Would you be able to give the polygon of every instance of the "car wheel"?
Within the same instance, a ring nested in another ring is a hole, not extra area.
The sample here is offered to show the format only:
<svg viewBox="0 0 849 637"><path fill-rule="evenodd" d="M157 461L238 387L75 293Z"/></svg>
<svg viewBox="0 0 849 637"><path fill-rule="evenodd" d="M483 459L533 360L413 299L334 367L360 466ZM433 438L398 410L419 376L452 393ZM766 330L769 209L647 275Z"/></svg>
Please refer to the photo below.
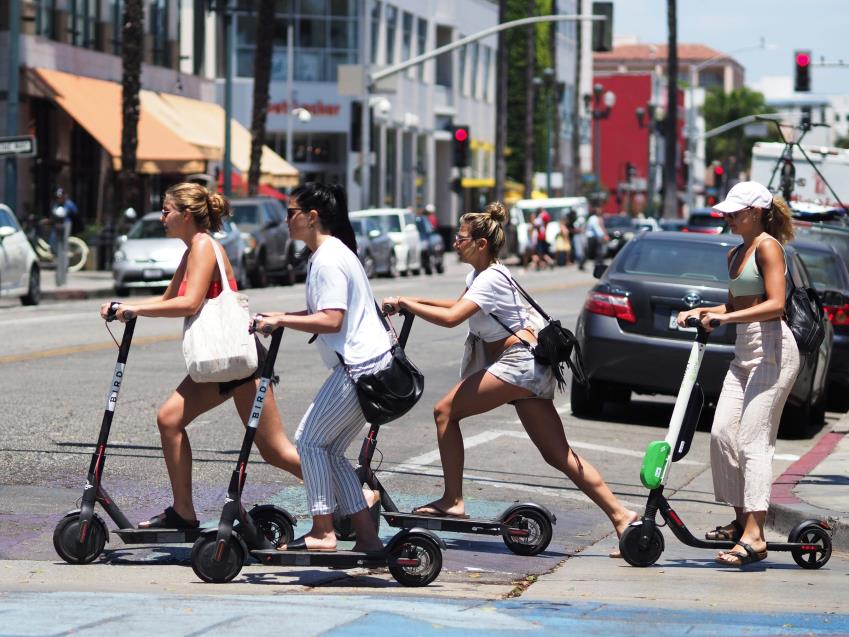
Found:
<svg viewBox="0 0 849 637"><path fill-rule="evenodd" d="M363 260L363 267L367 276L369 279L374 278L376 269L375 261L370 253L366 253Z"/></svg>
<svg viewBox="0 0 849 637"><path fill-rule="evenodd" d="M39 268L35 265L33 265L30 271L28 282L28 290L26 295L21 298L22 304L27 306L34 305L38 305L41 299L40 274Z"/></svg>
<svg viewBox="0 0 849 637"><path fill-rule="evenodd" d="M397 278L399 275L397 264L397 259L394 253L391 253L389 259L386 275L387 278Z"/></svg>
<svg viewBox="0 0 849 637"><path fill-rule="evenodd" d="M605 399L606 388L604 383L600 381L592 381L587 385L580 385L573 376L571 384L571 409L573 414L578 417L583 417L594 418L600 416L604 405Z"/></svg>
<svg viewBox="0 0 849 637"><path fill-rule="evenodd" d="M250 280L252 287L261 288L267 287L268 283L268 274L266 268L264 255L260 255L254 269L250 274Z"/></svg>

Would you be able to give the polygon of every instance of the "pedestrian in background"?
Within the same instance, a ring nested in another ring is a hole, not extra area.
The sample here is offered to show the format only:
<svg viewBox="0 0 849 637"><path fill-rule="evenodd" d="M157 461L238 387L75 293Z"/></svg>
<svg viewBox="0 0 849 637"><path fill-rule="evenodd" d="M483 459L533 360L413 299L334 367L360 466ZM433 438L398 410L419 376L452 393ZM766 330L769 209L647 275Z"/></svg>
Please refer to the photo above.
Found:
<svg viewBox="0 0 849 637"><path fill-rule="evenodd" d="M534 224L534 228L537 236L536 247L534 255L534 264L537 270L545 268L554 268L555 262L551 255L551 246L547 239L547 226L552 220L550 215L544 208L538 208Z"/></svg>
<svg viewBox="0 0 849 637"><path fill-rule="evenodd" d="M734 506L736 519L707 533L707 539L737 541L732 550L720 552L715 559L719 563L738 567L768 557L764 529L772 482L772 460L781 413L800 368L800 355L792 333L784 320L786 262L782 246L794 236L790 211L785 201L758 183L739 182L729 191L726 199L713 208L723 213L732 233L740 235L744 243L728 251L727 262L730 279L728 301L720 306L696 309L679 313L678 324L682 327L689 316L698 316L706 330L711 330L710 321L716 319L720 324L737 323L735 350L716 408L711 434L711 465L716 500Z"/></svg>
<svg viewBox="0 0 849 637"><path fill-rule="evenodd" d="M444 477L444 492L440 498L413 510L413 514L467 518L463 496L464 449L460 423L463 419L488 412L507 403L514 405L522 426L547 463L563 473L606 514L619 535L637 517L636 513L625 508L610 490L597 470L573 451L566 438L562 421L553 403L555 380L550 366L540 364L519 337L532 344L537 342L527 311L510 281L510 271L496 260L505 238L501 223L506 219L506 210L501 203L491 203L480 213L467 213L462 216L454 247L461 261L473 266L466 279L466 287L458 300L439 300L404 296L384 298L382 305L390 305L394 312L403 309L439 326L452 327L469 320L469 330L461 372L462 380L437 402L433 410ZM610 557L619 557L618 550Z"/></svg>
<svg viewBox="0 0 849 637"><path fill-rule="evenodd" d="M222 196L194 183L180 183L169 188L164 195L161 217L167 237L181 239L188 247L164 295L131 302L121 301L116 314L123 323L134 316L180 318L192 316L201 310L205 299L218 297L225 284L236 290L237 286L232 267L225 252L210 234L221 229L222 218L230 215L229 202ZM166 465L174 497L173 504L162 513L140 524L139 528L196 528L199 524L192 498L192 450L186 429L190 423L203 414L232 398L243 424L247 425L259 382L257 372L237 381L200 383L186 376L158 411L157 420ZM300 477L300 463L296 450L285 434L273 393L273 388L269 387L270 400L266 400L256 434L255 442L263 458L271 464ZM216 246L224 264L227 280L222 282L216 257ZM260 370L267 352L256 339ZM101 317L106 318L111 301L100 306Z"/></svg>
<svg viewBox="0 0 849 637"><path fill-rule="evenodd" d="M55 193L54 200L51 206L51 212L52 228L49 242L55 257L55 284L60 287L64 285L67 279L68 261L68 243L75 220L78 215L78 208L62 188L58 188Z"/></svg>
<svg viewBox="0 0 849 637"><path fill-rule="evenodd" d="M593 259L596 265L603 264L606 255L607 243L609 239L600 210L594 209L588 218L586 224L584 231L586 240L586 253L585 258Z"/></svg>
<svg viewBox="0 0 849 637"><path fill-rule="evenodd" d="M567 216L561 216L558 225L558 233L556 237L555 243L556 261L558 266L566 266L571 260L572 249L571 248L571 234L569 230Z"/></svg>

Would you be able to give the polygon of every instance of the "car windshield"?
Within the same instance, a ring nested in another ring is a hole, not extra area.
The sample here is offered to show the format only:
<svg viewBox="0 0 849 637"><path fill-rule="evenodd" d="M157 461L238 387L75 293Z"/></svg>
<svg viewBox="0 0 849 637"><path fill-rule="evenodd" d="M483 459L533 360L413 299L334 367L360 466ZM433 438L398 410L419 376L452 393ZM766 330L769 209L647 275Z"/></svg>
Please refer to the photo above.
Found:
<svg viewBox="0 0 849 637"><path fill-rule="evenodd" d="M797 253L799 252L812 280L813 287L818 290L825 289L842 289L843 285L842 277L840 271L839 257L835 254L818 250L809 250L796 246Z"/></svg>
<svg viewBox="0 0 849 637"><path fill-rule="evenodd" d="M158 219L145 219L140 221L132 228L128 234L128 239L158 239L165 238L165 228L161 221Z"/></svg>
<svg viewBox="0 0 849 637"><path fill-rule="evenodd" d="M628 274L669 277L673 278L696 279L726 283L729 278L726 266L727 245L673 240L645 240L634 242L616 261L616 271Z"/></svg>
<svg viewBox="0 0 849 637"><path fill-rule="evenodd" d="M391 214L389 215L385 215L382 217L384 225L385 230L388 232L401 232L401 226L398 214Z"/></svg>
<svg viewBox="0 0 849 637"><path fill-rule="evenodd" d="M259 205L232 205L231 207L233 219L237 225L259 225L260 221L260 209Z"/></svg>

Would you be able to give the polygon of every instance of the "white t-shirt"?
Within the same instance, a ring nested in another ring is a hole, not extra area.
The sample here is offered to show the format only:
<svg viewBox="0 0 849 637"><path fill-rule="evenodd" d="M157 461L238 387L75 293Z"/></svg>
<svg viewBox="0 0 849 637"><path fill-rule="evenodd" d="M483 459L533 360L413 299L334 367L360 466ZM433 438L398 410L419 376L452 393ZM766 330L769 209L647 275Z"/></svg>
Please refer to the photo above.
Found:
<svg viewBox="0 0 849 637"><path fill-rule="evenodd" d="M511 334L489 314L495 314L501 322L517 332L529 323L528 313L517 291L509 281L510 273L506 267L500 264L494 264L476 275L474 269L467 275L466 284L468 289L462 298L475 303L481 310L469 318L469 332L487 342L491 342L503 339Z"/></svg>
<svg viewBox="0 0 849 637"><path fill-rule="evenodd" d="M342 355L346 364L353 366L378 357L390 350L391 345L388 333L379 318L370 284L358 257L336 237L330 237L324 241L310 257L306 285L306 303L310 313L332 309L345 310L340 332L319 334L316 341L322 359L329 369L340 364L336 352Z"/></svg>

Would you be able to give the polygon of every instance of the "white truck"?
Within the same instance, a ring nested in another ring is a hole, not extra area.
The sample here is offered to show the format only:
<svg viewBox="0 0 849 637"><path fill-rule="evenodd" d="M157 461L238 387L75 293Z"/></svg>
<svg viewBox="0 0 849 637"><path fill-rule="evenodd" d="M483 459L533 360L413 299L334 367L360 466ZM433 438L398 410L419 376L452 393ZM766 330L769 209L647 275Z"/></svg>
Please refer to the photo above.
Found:
<svg viewBox="0 0 849 637"><path fill-rule="evenodd" d="M849 205L849 150L840 148L804 146L804 151L828 183L827 185L801 153L798 147L794 146L792 155L795 172L795 183L791 200L813 202L828 206ZM751 179L765 185L769 184L774 169L778 166L771 184L773 191L780 193L781 175L781 160L785 147L783 143L763 142L756 142L753 147L751 171ZM839 199L837 201L828 186L830 186Z"/></svg>
<svg viewBox="0 0 849 637"><path fill-rule="evenodd" d="M517 236L516 253L520 256L524 254L528 244L530 227L529 220L532 213L539 209L544 209L550 214L551 220L546 228L546 239L553 248L556 237L559 231L559 222L561 218L573 211L576 213L578 220L584 221L588 215L589 205L586 197L563 197L561 198L537 199L526 199L518 200L510 209L510 219L516 230Z"/></svg>

